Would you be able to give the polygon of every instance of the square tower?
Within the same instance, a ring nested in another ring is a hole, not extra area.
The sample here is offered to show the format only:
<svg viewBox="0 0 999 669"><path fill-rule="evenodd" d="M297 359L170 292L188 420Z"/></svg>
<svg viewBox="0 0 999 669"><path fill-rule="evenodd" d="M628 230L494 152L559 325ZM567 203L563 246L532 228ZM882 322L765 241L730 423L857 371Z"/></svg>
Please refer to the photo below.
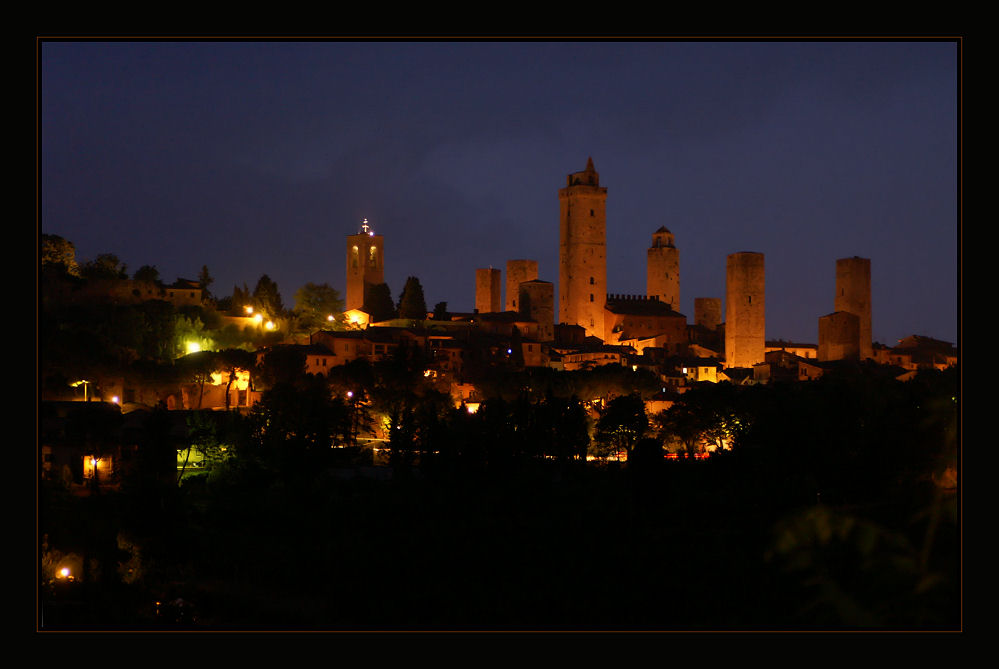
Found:
<svg viewBox="0 0 999 669"><path fill-rule="evenodd" d="M679 311L679 262L678 251L674 243L674 235L664 226L657 229L653 235L652 244L647 253L647 297L656 297L661 302L668 305L674 310Z"/></svg>
<svg viewBox="0 0 999 669"><path fill-rule="evenodd" d="M733 253L727 257L725 343L725 367L750 368L754 365L765 361L765 271L763 254L751 252Z"/></svg>
<svg viewBox="0 0 999 669"><path fill-rule="evenodd" d="M475 309L480 313L493 313L501 310L501 270L492 268L482 268L476 270L476 284Z"/></svg>
<svg viewBox="0 0 999 669"><path fill-rule="evenodd" d="M604 337L604 308L607 292L606 265L606 206L607 188L599 186L599 177L590 158L584 171L568 175L566 187L559 190L560 218L559 323L583 326L587 336Z"/></svg>
<svg viewBox="0 0 999 669"><path fill-rule="evenodd" d="M375 234L365 218L357 234L347 236L346 253L346 274L347 272L345 310L361 309L364 305L368 287L384 283L383 236Z"/></svg>
<svg viewBox="0 0 999 669"><path fill-rule="evenodd" d="M518 311L520 307L518 303L519 295L519 285L528 281L533 281L538 279L538 262L535 260L508 260L506 267L507 276L506 285L506 311Z"/></svg>
<svg viewBox="0 0 999 669"><path fill-rule="evenodd" d="M859 320L859 356L861 360L873 357L871 314L871 288L870 259L855 257L836 260L836 292L834 302L834 311L855 314Z"/></svg>

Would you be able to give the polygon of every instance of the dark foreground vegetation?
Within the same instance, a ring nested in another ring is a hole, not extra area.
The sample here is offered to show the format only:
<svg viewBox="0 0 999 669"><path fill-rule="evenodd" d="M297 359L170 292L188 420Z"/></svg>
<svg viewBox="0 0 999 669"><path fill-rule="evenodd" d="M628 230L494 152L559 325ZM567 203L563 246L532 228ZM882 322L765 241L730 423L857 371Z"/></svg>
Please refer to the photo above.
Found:
<svg viewBox="0 0 999 669"><path fill-rule="evenodd" d="M662 426L682 442L693 424L703 431L723 420L732 425L733 448L704 459L664 460L662 431L635 444L627 463L587 463L576 446L550 453L523 445L531 440L500 432L515 409L483 405L476 423L452 413L395 422L412 433L389 446L388 467L373 467L371 450L358 446L314 450L290 432L275 444L234 416L234 453L206 474L183 481L161 476L156 458L176 454L154 430L140 449L141 459L120 488L77 497L54 482L42 486L40 504L43 562L78 553L85 568L78 581L42 583L41 629L218 629L335 630L436 629L657 630L960 629L960 556L957 485L957 372L929 372L906 384L859 372L798 384L740 388L722 384L687 393L686 416ZM538 424L529 408L521 419ZM285 396L282 406L302 408Z"/></svg>

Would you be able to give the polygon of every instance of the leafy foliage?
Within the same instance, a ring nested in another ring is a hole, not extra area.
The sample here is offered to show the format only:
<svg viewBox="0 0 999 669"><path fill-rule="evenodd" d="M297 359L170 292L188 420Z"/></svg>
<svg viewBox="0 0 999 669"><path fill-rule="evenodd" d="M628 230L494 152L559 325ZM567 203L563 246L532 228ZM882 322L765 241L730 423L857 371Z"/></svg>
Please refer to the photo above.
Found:
<svg viewBox="0 0 999 669"><path fill-rule="evenodd" d="M344 329L343 310L344 303L338 291L325 283L319 284L308 282L295 293L295 306L294 310L299 330L310 333L322 329ZM334 316L334 322L328 320L329 316Z"/></svg>
<svg viewBox="0 0 999 669"><path fill-rule="evenodd" d="M613 398L602 413L597 424L597 440L617 450L624 450L629 455L637 442L645 435L649 425L644 402L638 392Z"/></svg>
<svg viewBox="0 0 999 669"><path fill-rule="evenodd" d="M277 318L284 315L284 305L277 284L268 275L264 274L258 280L252 295L252 302L256 310L261 311L271 318ZM236 301L234 294L234 304Z"/></svg>
<svg viewBox="0 0 999 669"><path fill-rule="evenodd" d="M91 279L128 279L127 266L119 260L117 256L109 253L105 253L84 264L81 268L81 274L84 278Z"/></svg>
<svg viewBox="0 0 999 669"><path fill-rule="evenodd" d="M65 272L72 276L80 276L80 269L75 257L75 247L73 243L57 235L41 234L40 264L42 268L52 267Z"/></svg>
<svg viewBox="0 0 999 669"><path fill-rule="evenodd" d="M392 299L390 290L388 284L383 283L374 285L366 285L363 310L370 314L372 322L380 322L394 319L396 315L396 309Z"/></svg>
<svg viewBox="0 0 999 669"><path fill-rule="evenodd" d="M140 281L147 281L159 284L161 281L159 271L155 266L143 265L133 275L133 279Z"/></svg>
<svg viewBox="0 0 999 669"><path fill-rule="evenodd" d="M427 307L422 286L418 278L413 276L408 277L399 300L398 309L398 317L403 319L424 320L427 316Z"/></svg>

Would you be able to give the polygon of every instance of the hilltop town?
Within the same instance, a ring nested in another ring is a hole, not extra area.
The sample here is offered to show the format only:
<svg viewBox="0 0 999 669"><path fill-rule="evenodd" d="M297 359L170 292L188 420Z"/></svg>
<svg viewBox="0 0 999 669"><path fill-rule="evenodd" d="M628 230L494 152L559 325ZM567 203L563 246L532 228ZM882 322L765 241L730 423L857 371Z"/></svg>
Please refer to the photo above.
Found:
<svg viewBox="0 0 999 669"><path fill-rule="evenodd" d="M443 301L429 309L418 277L409 277L395 301L384 276L392 241L366 221L346 237L344 291L322 282L302 285L289 308L269 276L219 296L207 265L196 278L164 283L154 265L132 272L112 253L79 263L72 241L44 234L41 241L39 325L40 628L47 629L814 629L954 629L960 626L958 355L953 344L913 334L890 347L871 340L870 259L830 259L837 286L813 344L766 338L764 253L736 251L726 258L726 295L695 298L694 320L680 313L680 247L666 226L651 232L645 295L615 294L606 281L605 190L591 160L560 189L560 261L557 293L533 259L512 259L501 269L477 269L473 311L452 312Z"/></svg>
<svg viewBox="0 0 999 669"><path fill-rule="evenodd" d="M811 381L844 364L877 364L896 379L909 380L919 369L946 369L958 364L955 345L914 334L889 346L871 340L870 259L852 257L829 261L837 280L830 313L818 317L818 344L766 339L764 253L738 252L727 256L726 298L717 297L696 297L693 320L678 312L680 300L680 252L673 234L663 226L654 231L647 254L647 293L641 296L607 292L605 192L590 158L584 171L571 174L560 191L560 259L557 310L554 283L540 279L537 260L515 259L507 261L505 283L500 268L478 269L475 275L475 308L472 313L450 312L444 302L429 311L417 277L411 277L394 304L385 281L386 239L365 221L356 233L346 235L345 291L312 284L295 309L284 309L277 287L264 275L254 291L236 286L232 296L213 297L207 267L201 280L180 279L166 286L148 265L130 279L110 253L93 261L86 279L78 276L71 240L43 238L42 307L123 311L166 302L180 325L159 327L158 356L173 360L205 351L231 349L253 352L255 364L276 347L293 347L305 357L303 373L324 375L355 360L382 361L401 348L419 352L426 374L459 405L475 405L486 397L475 382L484 369L577 371L610 365L647 372L657 378L658 394L645 399L669 407L670 399L697 383L765 384L780 380ZM158 357L128 341L120 347L118 364L103 364L75 369L59 368L57 351L42 351L42 399L105 401L127 408L163 405L171 409L252 408L265 388L251 363L237 369L233 383L220 365L205 382L191 378L171 383L152 383L129 367L138 360Z"/></svg>

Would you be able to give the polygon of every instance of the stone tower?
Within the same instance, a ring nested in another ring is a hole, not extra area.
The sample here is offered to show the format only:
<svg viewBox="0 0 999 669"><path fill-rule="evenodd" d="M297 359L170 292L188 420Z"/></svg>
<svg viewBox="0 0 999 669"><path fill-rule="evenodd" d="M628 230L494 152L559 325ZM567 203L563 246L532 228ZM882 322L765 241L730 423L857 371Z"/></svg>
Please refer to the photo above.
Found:
<svg viewBox="0 0 999 669"><path fill-rule="evenodd" d="M607 284L606 277L606 216L605 209L607 189L599 185L599 176L590 157L585 170L568 175L566 187L559 190L560 215L559 323L583 326L587 336L604 337L603 323Z"/></svg>
<svg viewBox="0 0 999 669"><path fill-rule="evenodd" d="M544 342L552 341L554 337L554 288L553 283L534 279L520 283L518 290L518 302L521 315L538 322L538 340Z"/></svg>
<svg viewBox="0 0 999 669"><path fill-rule="evenodd" d="M533 281L538 279L538 264L536 260L508 260L506 267L507 278L506 281L506 311L518 311L519 307L518 303L519 289L520 284L527 281Z"/></svg>
<svg viewBox="0 0 999 669"><path fill-rule="evenodd" d="M384 283L383 236L375 234L365 218L357 234L347 236L346 254L347 258L346 265L347 269L346 310L363 308L368 287Z"/></svg>
<svg viewBox="0 0 999 669"><path fill-rule="evenodd" d="M702 298L694 299L695 317L695 324L704 327L709 330L716 330L721 322L721 298Z"/></svg>
<svg viewBox="0 0 999 669"><path fill-rule="evenodd" d="M476 285L475 308L479 313L491 313L501 311L501 270L492 268L476 269Z"/></svg>
<svg viewBox="0 0 999 669"><path fill-rule="evenodd" d="M859 320L859 355L861 360L873 357L871 314L871 286L870 259L855 257L836 260L836 291L833 310L855 314Z"/></svg>
<svg viewBox="0 0 999 669"><path fill-rule="evenodd" d="M819 334L817 357L818 361L857 360L860 354L860 320L856 314L844 311L838 311L819 318L818 324Z"/></svg>
<svg viewBox="0 0 999 669"><path fill-rule="evenodd" d="M653 233L652 244L647 253L647 297L658 297L659 301L669 305L675 311L679 311L679 262L678 251L674 243L674 236L666 227L661 227Z"/></svg>
<svg viewBox="0 0 999 669"><path fill-rule="evenodd" d="M733 253L727 257L725 343L725 367L751 368L754 364L764 362L765 358L765 285L764 254L751 252Z"/></svg>

